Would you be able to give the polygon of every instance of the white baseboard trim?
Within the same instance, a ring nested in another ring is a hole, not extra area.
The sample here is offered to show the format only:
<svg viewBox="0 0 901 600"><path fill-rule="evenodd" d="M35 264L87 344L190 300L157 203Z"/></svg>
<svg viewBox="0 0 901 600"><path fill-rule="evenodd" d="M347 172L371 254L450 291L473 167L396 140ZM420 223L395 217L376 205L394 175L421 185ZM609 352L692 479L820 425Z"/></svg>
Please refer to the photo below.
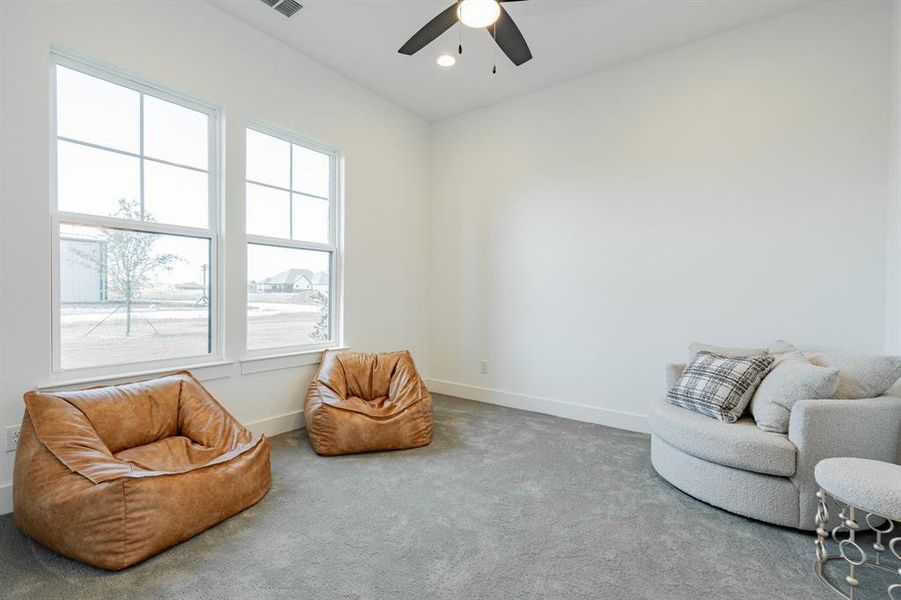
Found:
<svg viewBox="0 0 901 600"><path fill-rule="evenodd" d="M13 509L12 494L12 484L10 483L5 485L0 486L0 515L11 513Z"/></svg>
<svg viewBox="0 0 901 600"><path fill-rule="evenodd" d="M535 412L637 432L649 432L646 415L532 396L447 381L433 379L428 382L430 390L437 393L523 410Z"/></svg>
<svg viewBox="0 0 901 600"><path fill-rule="evenodd" d="M263 434L270 437L305 427L304 426L304 417L302 409L276 416L243 424L255 434Z"/></svg>

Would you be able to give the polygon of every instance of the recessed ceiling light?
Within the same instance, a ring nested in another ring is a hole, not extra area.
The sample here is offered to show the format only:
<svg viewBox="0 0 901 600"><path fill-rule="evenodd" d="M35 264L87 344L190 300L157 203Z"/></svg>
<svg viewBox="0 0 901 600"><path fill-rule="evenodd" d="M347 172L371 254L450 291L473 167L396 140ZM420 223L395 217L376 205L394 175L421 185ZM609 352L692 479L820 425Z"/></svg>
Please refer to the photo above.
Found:
<svg viewBox="0 0 901 600"><path fill-rule="evenodd" d="M463 0L458 6L458 17L463 24L473 28L484 28L489 26L497 21L501 13L500 6L496 0Z"/></svg>
<svg viewBox="0 0 901 600"><path fill-rule="evenodd" d="M437 59L437 64L443 67L453 67L456 63L456 58L449 54L441 54Z"/></svg>

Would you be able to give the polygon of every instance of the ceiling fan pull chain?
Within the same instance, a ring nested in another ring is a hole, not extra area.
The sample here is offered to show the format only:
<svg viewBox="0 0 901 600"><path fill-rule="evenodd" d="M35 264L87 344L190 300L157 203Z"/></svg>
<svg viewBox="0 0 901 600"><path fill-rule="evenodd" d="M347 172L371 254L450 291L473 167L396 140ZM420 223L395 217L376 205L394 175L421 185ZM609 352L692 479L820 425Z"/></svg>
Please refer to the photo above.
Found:
<svg viewBox="0 0 901 600"><path fill-rule="evenodd" d="M459 55L462 55L463 53L462 39L463 35L463 27L462 22L458 21L459 37L459 42L458 51Z"/></svg>
<svg viewBox="0 0 901 600"><path fill-rule="evenodd" d="M493 61L492 75L497 73L497 49L498 47L496 41L496 31L497 25L495 21L492 28L493 30L493 37L495 42L494 46Z"/></svg>

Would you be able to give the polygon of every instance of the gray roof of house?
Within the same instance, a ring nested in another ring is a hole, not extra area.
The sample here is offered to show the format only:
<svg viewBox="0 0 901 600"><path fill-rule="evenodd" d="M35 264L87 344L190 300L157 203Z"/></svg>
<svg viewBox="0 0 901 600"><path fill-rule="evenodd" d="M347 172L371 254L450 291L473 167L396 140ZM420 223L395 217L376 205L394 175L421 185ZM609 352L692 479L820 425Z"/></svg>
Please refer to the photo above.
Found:
<svg viewBox="0 0 901 600"><path fill-rule="evenodd" d="M329 282L328 274L323 272L314 273L306 269L290 269L265 279L264 278L263 283L268 284L286 284L293 285L301 278L306 279L311 284L323 284Z"/></svg>

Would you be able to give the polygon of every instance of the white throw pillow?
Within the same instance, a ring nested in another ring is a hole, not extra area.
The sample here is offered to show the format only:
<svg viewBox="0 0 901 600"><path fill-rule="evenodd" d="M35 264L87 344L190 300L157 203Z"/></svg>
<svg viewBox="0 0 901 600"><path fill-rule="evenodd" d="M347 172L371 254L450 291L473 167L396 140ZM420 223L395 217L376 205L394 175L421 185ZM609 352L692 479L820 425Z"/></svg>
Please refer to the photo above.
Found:
<svg viewBox="0 0 901 600"><path fill-rule="evenodd" d="M891 356L860 356L845 354L824 354L811 355L810 360L814 365L834 367L839 370L839 379L835 397L841 399L858 399L878 397L886 392L901 376L901 357Z"/></svg>
<svg viewBox="0 0 901 600"><path fill-rule="evenodd" d="M789 343L784 340L779 339L771 343L768 349L769 354L776 355L786 354L800 351L794 345Z"/></svg>
<svg viewBox="0 0 901 600"><path fill-rule="evenodd" d="M818 366L810 363L800 352L790 352L777 358L775 365L761 382L751 400L750 411L760 429L771 432L782 433L788 432L791 409L798 400L813 399L834 398L839 381L839 369L832 367Z"/></svg>

